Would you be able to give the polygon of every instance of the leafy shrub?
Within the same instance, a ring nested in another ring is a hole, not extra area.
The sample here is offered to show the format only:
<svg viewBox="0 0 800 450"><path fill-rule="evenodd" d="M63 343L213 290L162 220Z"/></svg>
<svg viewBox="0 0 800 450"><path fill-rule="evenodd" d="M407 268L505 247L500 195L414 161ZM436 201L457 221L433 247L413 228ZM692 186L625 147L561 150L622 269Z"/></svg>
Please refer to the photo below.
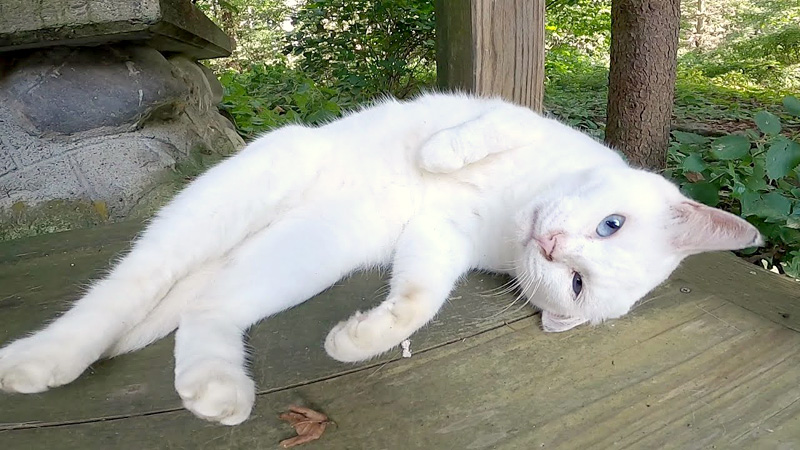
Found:
<svg viewBox="0 0 800 450"><path fill-rule="evenodd" d="M275 57L234 70L224 70L218 75L226 91L221 108L228 113L242 136L248 139L275 127L294 122L319 124L337 117L344 111L388 92L399 98L407 97L434 83L435 73L433 1L427 0L386 1L382 0L305 0L297 5L292 16L294 30L283 36L286 58ZM237 5L247 5L256 0L239 0L224 2L213 0L213 4L225 4L225 12L238 14ZM279 17L280 10L269 1L263 12Z"/></svg>
<svg viewBox="0 0 800 450"><path fill-rule="evenodd" d="M308 0L293 14L292 23L296 29L288 35L287 54L298 58L298 68L323 84L346 90L354 97L370 98L387 92L399 98L404 98L417 92L422 88L433 84L435 77L434 12L433 2L429 0Z"/></svg>
<svg viewBox="0 0 800 450"><path fill-rule="evenodd" d="M744 254L751 254L753 260L764 260L768 265L795 278L800 278L800 146L798 133L791 134L783 130L781 118L767 111L760 111L753 117L759 131L749 130L745 133L727 135L713 139L699 134L672 131L674 139L670 149L667 175L677 180L685 194L707 205L720 207L743 217L758 227L768 242L759 254L754 248ZM789 121L796 123L800 113L800 100L789 95L783 101Z"/></svg>
<svg viewBox="0 0 800 450"><path fill-rule="evenodd" d="M195 0L195 4L234 40L235 46L233 54L228 58L207 61L213 67L240 68L247 67L251 62L272 63L285 59L281 51L284 45L285 32L281 28L282 23L288 18L291 10L284 0Z"/></svg>
<svg viewBox="0 0 800 450"><path fill-rule="evenodd" d="M800 86L800 26L795 25L772 31L747 39L724 42L716 48L708 52L698 51L689 52L681 57L682 65L695 69L705 77L719 80L720 84L731 86L764 86L773 89L783 89Z"/></svg>
<svg viewBox="0 0 800 450"><path fill-rule="evenodd" d="M546 71L544 102L544 107L547 112L567 124L590 134L598 139L602 139L605 125L607 100L608 68L602 66L594 65L573 55L560 59L562 55L558 53L547 53L545 61L546 66L563 63L567 70L556 70Z"/></svg>
<svg viewBox="0 0 800 450"><path fill-rule="evenodd" d="M600 63L607 64L610 41L611 13L611 0L551 0L546 3L546 44L548 53L556 53L593 61L595 64Z"/></svg>
<svg viewBox="0 0 800 450"><path fill-rule="evenodd" d="M566 123L589 133L601 139L605 120L610 37L610 0L551 0L546 3L545 101L545 110Z"/></svg>
<svg viewBox="0 0 800 450"><path fill-rule="evenodd" d="M251 139L268 130L289 123L319 124L338 117L344 109L353 107L356 103L354 99L341 91L318 84L302 72L279 64L268 65L254 64L247 71L239 72L229 70L218 75L225 89L225 93L221 107L233 120L239 133L246 139Z"/></svg>

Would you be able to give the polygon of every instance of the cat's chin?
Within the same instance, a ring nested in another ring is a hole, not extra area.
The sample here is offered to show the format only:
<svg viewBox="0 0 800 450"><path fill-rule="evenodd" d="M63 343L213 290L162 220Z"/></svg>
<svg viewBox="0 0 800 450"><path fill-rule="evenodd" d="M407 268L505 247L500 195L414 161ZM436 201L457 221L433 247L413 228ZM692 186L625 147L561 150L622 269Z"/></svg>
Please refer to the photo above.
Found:
<svg viewBox="0 0 800 450"><path fill-rule="evenodd" d="M589 320L578 317L573 317L551 313L545 310L542 310L542 327L544 331L553 333L566 331L576 327L587 322Z"/></svg>

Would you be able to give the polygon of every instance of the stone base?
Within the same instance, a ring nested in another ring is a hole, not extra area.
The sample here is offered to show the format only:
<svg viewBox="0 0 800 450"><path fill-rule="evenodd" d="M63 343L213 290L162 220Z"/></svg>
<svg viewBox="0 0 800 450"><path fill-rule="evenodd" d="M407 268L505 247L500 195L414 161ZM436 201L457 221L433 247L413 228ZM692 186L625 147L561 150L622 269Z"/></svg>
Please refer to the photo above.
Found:
<svg viewBox="0 0 800 450"><path fill-rule="evenodd" d="M37 206L63 200L85 202L111 220L127 217L134 209L152 209L141 202L155 201L148 192L171 176L182 162L218 159L245 145L229 121L220 115L216 107L222 97L222 86L209 70L185 56L165 57L155 49L135 46L119 47L106 46L91 48L56 48L38 51L4 61L0 66L0 215L20 222L20 212L34 211ZM158 203L170 195L155 195Z"/></svg>
<svg viewBox="0 0 800 450"><path fill-rule="evenodd" d="M135 40L140 45L147 45L163 52L181 53L196 59L230 56L233 46L230 38L197 8L190 0L3 0L0 3L0 52L67 45L72 46L87 46Z"/></svg>

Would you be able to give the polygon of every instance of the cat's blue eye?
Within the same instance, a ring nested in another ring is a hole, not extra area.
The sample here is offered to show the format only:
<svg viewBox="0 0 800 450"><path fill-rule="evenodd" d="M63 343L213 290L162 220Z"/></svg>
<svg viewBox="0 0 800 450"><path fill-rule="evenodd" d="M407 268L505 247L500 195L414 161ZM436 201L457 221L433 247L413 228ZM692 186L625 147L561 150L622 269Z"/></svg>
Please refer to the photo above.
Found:
<svg viewBox="0 0 800 450"><path fill-rule="evenodd" d="M573 292L574 292L576 297L579 295L582 290L583 284L581 275L579 273L575 272L573 276L572 282L572 286Z"/></svg>
<svg viewBox="0 0 800 450"><path fill-rule="evenodd" d="M603 219L599 224L596 229L597 234L601 237L606 237L610 236L619 230L623 225L625 221L625 217L617 214L612 214Z"/></svg>

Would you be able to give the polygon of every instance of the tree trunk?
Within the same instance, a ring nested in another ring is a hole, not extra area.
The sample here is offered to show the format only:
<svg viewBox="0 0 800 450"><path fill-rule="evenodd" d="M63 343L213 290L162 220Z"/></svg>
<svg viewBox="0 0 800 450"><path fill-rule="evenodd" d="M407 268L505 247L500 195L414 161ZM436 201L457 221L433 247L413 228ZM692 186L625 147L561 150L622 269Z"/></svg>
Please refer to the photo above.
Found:
<svg viewBox="0 0 800 450"><path fill-rule="evenodd" d="M611 53L606 133L605 138L607 144L623 152L633 165L655 170L664 169L669 140L670 122L672 113L676 72L678 36L680 21L680 0L612 0Z"/></svg>
<svg viewBox="0 0 800 450"><path fill-rule="evenodd" d="M703 39L705 31L705 17L706 13L705 6L705 0L698 0L697 3L696 30L695 28L695 47L698 48L703 45Z"/></svg>

